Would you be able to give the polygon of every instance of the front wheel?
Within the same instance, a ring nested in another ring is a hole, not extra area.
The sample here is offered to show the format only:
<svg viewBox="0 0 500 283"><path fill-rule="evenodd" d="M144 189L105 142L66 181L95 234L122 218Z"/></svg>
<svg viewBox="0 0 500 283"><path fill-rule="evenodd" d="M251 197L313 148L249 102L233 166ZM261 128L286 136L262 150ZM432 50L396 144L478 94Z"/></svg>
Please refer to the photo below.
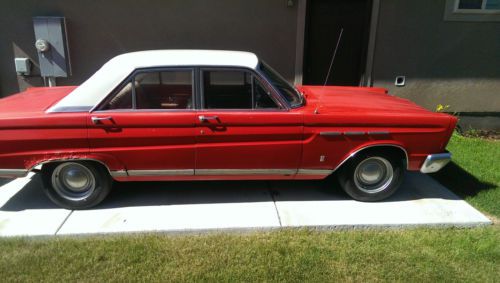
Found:
<svg viewBox="0 0 500 283"><path fill-rule="evenodd" d="M339 176L340 183L346 193L356 200L369 202L382 200L387 198L393 194L400 186L403 180L404 168L404 163L402 159L388 154L376 153L360 153L341 168Z"/></svg>
<svg viewBox="0 0 500 283"><path fill-rule="evenodd" d="M42 178L45 192L52 201L63 208L72 209L84 209L92 207L100 203L108 194L112 185L112 181L108 172L101 166L88 161L71 161L44 165L42 169Z"/></svg>

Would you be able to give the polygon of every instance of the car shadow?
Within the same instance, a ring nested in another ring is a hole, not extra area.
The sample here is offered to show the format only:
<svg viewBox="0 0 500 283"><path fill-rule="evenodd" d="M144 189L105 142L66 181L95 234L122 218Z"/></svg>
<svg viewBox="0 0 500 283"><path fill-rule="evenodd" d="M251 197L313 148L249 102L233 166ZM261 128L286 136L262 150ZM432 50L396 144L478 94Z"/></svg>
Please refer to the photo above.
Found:
<svg viewBox="0 0 500 283"><path fill-rule="evenodd" d="M235 203L282 201L350 201L351 199L340 187L334 175L324 180L316 181L299 181L295 180L285 181L199 181L173 182L115 182L113 189L108 197L99 205L92 209L105 209L125 207L156 206L194 204ZM453 199L453 200L461 199L428 176L418 173L408 173L400 190L383 202L408 201L426 198ZM59 209L44 195L39 174L35 175L27 184L0 207L0 211L20 211L30 209Z"/></svg>
<svg viewBox="0 0 500 283"><path fill-rule="evenodd" d="M156 206L169 205L200 204L231 203L266 202L272 201L276 198L294 200L345 200L349 198L340 188L331 177L324 181L215 181L155 182L115 182L112 191L104 201L93 209L106 209L124 207ZM51 202L43 191L40 177L37 173L31 180L0 207L0 211L20 211L30 209L58 209L59 207ZM293 193L284 195L283 189Z"/></svg>
<svg viewBox="0 0 500 283"><path fill-rule="evenodd" d="M430 175L434 179L447 188L451 188L454 193L463 198L476 196L478 194L483 191L491 190L496 188L496 184L481 181L461 167L455 163L452 162L438 172Z"/></svg>
<svg viewBox="0 0 500 283"><path fill-rule="evenodd" d="M0 178L0 186L1 186L5 185L14 180L15 179L5 178Z"/></svg>
<svg viewBox="0 0 500 283"><path fill-rule="evenodd" d="M38 174L33 176L29 182L20 190L15 194L1 207L0 206L0 211L20 211L30 209L58 209L59 207L51 201L45 194L42 188L40 176Z"/></svg>
<svg viewBox="0 0 500 283"><path fill-rule="evenodd" d="M329 180L323 181L292 181L205 181L183 182L116 182L112 191L106 200L96 208L103 209L121 207L148 206L199 204L232 203L267 202L276 200L283 197L288 198L288 194L284 195L282 192L283 188L299 192L303 192L300 200L304 201L311 200L335 200L348 199L348 196L337 186L332 188L328 186L333 182Z"/></svg>

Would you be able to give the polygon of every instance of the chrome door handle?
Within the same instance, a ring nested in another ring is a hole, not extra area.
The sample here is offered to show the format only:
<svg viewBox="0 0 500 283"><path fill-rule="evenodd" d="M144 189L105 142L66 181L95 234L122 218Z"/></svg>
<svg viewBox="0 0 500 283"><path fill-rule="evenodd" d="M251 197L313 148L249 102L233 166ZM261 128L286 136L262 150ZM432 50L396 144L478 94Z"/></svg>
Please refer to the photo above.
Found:
<svg viewBox="0 0 500 283"><path fill-rule="evenodd" d="M218 116L205 116L201 115L200 117L199 115L199 121L202 122L210 120L218 120Z"/></svg>
<svg viewBox="0 0 500 283"><path fill-rule="evenodd" d="M99 124L101 121L110 120L108 121L112 120L112 117L91 117L91 119L94 124Z"/></svg>

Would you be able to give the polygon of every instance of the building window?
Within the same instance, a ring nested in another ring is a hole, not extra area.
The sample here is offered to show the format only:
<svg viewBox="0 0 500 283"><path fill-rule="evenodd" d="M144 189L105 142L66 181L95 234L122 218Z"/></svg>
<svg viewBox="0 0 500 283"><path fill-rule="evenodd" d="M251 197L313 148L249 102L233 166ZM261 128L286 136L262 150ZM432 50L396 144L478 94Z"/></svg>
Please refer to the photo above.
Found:
<svg viewBox="0 0 500 283"><path fill-rule="evenodd" d="M456 0L455 3L455 12L462 13L462 12L467 13L488 13L500 10L500 0Z"/></svg>
<svg viewBox="0 0 500 283"><path fill-rule="evenodd" d="M444 19L448 21L500 21L500 0L446 0L445 15Z"/></svg>

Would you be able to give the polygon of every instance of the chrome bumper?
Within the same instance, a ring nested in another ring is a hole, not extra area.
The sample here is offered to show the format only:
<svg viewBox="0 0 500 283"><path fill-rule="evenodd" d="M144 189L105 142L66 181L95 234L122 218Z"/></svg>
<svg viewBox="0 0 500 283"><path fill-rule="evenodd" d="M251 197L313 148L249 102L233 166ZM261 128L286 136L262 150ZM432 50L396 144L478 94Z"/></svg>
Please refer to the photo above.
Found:
<svg viewBox="0 0 500 283"><path fill-rule="evenodd" d="M420 172L425 173L433 173L438 171L444 167L450 160L451 162L451 153L447 152L445 153L434 154L428 155L423 164L421 167Z"/></svg>

